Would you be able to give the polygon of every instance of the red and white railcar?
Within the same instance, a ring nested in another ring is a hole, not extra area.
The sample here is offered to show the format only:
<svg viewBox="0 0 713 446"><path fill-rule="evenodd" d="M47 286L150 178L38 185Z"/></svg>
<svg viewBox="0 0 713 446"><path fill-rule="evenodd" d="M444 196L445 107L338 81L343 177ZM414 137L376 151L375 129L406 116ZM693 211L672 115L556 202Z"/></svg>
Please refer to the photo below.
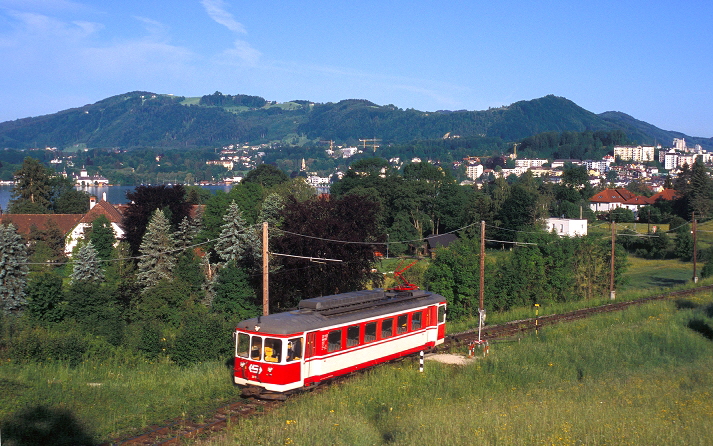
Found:
<svg viewBox="0 0 713 446"><path fill-rule="evenodd" d="M234 383L244 387L244 394L267 397L309 386L331 378L434 347L445 340L446 299L440 295L422 290L394 291L375 289L302 300L297 310L249 319L239 323L235 332L235 354Z"/></svg>

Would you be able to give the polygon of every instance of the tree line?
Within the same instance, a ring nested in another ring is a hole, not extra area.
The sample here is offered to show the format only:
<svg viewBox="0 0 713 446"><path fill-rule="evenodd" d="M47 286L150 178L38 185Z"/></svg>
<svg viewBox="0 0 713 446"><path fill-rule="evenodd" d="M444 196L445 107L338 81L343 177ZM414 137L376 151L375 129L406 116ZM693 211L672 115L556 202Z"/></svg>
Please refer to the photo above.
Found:
<svg viewBox="0 0 713 446"><path fill-rule="evenodd" d="M29 239L20 238L13 226L3 221L0 241L3 353L22 360L63 359L77 361L89 355L122 354L150 358L166 355L179 365L230 355L230 332L237 321L260 314L261 290L262 222L269 222L271 312L293 308L302 299L383 285L384 276L374 272L378 252L387 247L391 255L422 256L428 253L425 237L455 231L460 241L437 250L419 285L444 295L449 303L451 320L477 314L480 221L487 222L487 250L504 252L486 262L486 308L493 310L553 301L570 301L600 296L608 290L609 240L605 237L559 238L542 227L542 217L583 212L585 218L595 219L585 202L592 190L581 167L568 166L560 184L545 183L527 174L510 183L501 177L481 189L459 185L448 171L426 163L409 164L401 172L391 168L386 160L374 158L354 163L349 173L334 185L331 197L317 196L301 178L292 178L267 163L250 172L242 183L225 192L175 186L140 186L127 194L131 202L121 223L126 237L116 245L112 225L104 218L96 219L69 260L61 258L62 240L52 228L37 229ZM675 224L677 209L703 211L710 203L710 183L704 167L695 166L680 179L681 197L659 215ZM624 237L617 238L616 279L619 284L626 268L626 249L637 251ZM31 199L18 193L12 205Z"/></svg>

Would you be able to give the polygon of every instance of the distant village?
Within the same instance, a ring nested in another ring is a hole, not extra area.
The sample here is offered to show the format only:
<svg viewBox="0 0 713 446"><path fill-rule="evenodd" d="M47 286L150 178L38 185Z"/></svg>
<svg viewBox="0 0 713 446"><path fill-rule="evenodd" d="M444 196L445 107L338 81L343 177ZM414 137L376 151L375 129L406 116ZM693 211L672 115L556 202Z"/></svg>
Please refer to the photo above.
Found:
<svg viewBox="0 0 713 446"><path fill-rule="evenodd" d="M609 154L598 160L558 159L518 159L516 145L512 154L503 157L501 164L515 166L510 168L498 166L494 169L484 168L485 158L471 156L459 161L454 161L450 167L457 169L464 168L467 179L461 181L460 185L472 185L479 188L496 177L507 178L519 177L529 171L534 176L553 183L560 183L566 165L586 166L591 186L598 192L588 200L590 209L595 212L608 212L618 207L628 208L636 215L640 207L649 205L660 199L673 200L676 192L663 186L667 178L675 178L686 165L691 166L698 160L711 167L711 154L698 145L688 147L684 138L674 139L671 147L637 145L613 147L613 154ZM206 160L206 164L223 166L228 172L252 170L259 165L270 145L248 145L232 144L221 148L218 160ZM304 158L300 164L300 174L319 194L328 193L332 183L343 177L344 172L336 171L332 175L322 176L315 172L309 172ZM109 180L101 175L89 175L84 166L77 174L62 173L72 178L77 187L109 185ZM347 147L335 146L331 140L330 145L325 151L328 157L348 159L373 147ZM587 228L566 228L573 223L561 222L550 219L547 226L564 235L578 235ZM637 181L651 192L648 197L636 195L625 188L632 181ZM401 168L406 163L428 162L434 164L439 162L415 157L406 161L393 157L389 161L394 168ZM224 177L220 184L238 183L242 180L241 176ZM50 163L71 165L71 158L67 159L58 156ZM117 224L120 215L111 215L111 222ZM215 182L202 181L195 184L200 185L217 184ZM664 168L660 171L654 164L656 160ZM160 156L156 156L156 163L161 162Z"/></svg>

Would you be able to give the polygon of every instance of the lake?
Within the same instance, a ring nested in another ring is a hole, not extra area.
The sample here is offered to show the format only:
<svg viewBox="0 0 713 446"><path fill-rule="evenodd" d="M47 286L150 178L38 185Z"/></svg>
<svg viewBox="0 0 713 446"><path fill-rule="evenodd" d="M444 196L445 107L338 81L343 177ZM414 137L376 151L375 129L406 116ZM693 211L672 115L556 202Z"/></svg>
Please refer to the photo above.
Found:
<svg viewBox="0 0 713 446"><path fill-rule="evenodd" d="M91 195L95 195L101 201L104 192L107 196L107 201L113 204L121 204L128 203L126 196L126 191L133 191L136 186L91 186L93 187L76 188L79 190L83 190L87 192ZM9 202L12 197L11 193L13 185L0 185L0 209L5 213ZM222 190L227 192L233 187L228 185L214 185L210 186L202 186L203 188L211 191Z"/></svg>

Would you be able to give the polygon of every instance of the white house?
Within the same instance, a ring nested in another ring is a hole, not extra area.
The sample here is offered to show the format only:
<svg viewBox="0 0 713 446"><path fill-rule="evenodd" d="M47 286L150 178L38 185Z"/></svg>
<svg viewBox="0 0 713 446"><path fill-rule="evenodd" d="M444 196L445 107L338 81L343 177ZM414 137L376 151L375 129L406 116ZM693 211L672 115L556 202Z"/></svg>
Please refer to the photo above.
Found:
<svg viewBox="0 0 713 446"><path fill-rule="evenodd" d="M562 236L574 237L577 236L587 236L587 219L575 219L553 218L548 218L546 221L547 227L549 231L554 231L557 235Z"/></svg>
<svg viewBox="0 0 713 446"><path fill-rule="evenodd" d="M69 233L65 239L65 253L69 256L71 256L72 251L79 241L84 238L85 229L91 228L93 221L101 215L105 215L110 222L115 234L117 240L123 238L124 232L120 225L122 220L122 215L119 210L104 199L98 202L95 196L90 197L90 209L80 220Z"/></svg>

